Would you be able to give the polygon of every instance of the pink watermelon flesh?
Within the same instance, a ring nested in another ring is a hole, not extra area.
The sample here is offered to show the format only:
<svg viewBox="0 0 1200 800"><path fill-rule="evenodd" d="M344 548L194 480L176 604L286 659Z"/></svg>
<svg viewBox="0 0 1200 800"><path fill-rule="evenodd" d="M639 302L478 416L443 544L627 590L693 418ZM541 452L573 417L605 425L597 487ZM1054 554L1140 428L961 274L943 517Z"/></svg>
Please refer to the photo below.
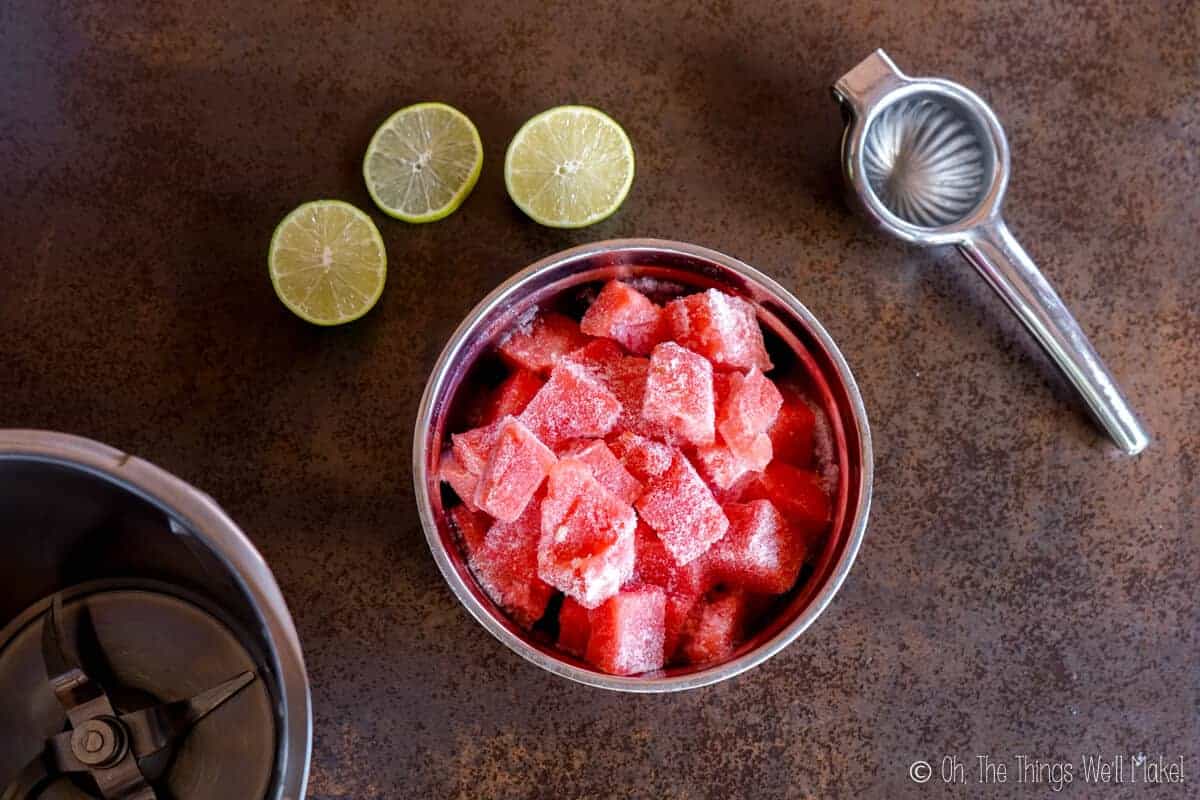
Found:
<svg viewBox="0 0 1200 800"><path fill-rule="evenodd" d="M511 366L526 369L547 375L561 357L587 344L590 338L582 333L574 320L555 312L538 312L528 321L517 325L497 347L501 355Z"/></svg>
<svg viewBox="0 0 1200 800"><path fill-rule="evenodd" d="M775 421L783 402L782 395L771 380L755 366L745 376L737 373L730 374L728 393L717 410L716 425L722 439L731 452L757 470L763 469L771 459L771 440L766 435Z"/></svg>
<svg viewBox="0 0 1200 800"><path fill-rule="evenodd" d="M527 628L541 618L554 590L537 576L537 551L540 532L541 508L537 501L528 504L523 514L513 522L496 522L488 531L480 548L469 556L469 564L481 587L492 600L507 611L518 624Z"/></svg>
<svg viewBox="0 0 1200 800"><path fill-rule="evenodd" d="M643 484L660 475L669 469L674 457L675 448L638 434L626 431L611 440L609 446L630 473Z"/></svg>
<svg viewBox="0 0 1200 800"><path fill-rule="evenodd" d="M528 403L545 382L536 372L523 368L517 368L489 395L482 411L480 424L490 424L502 419L506 416L520 414Z"/></svg>
<svg viewBox="0 0 1200 800"><path fill-rule="evenodd" d="M787 397L769 433L771 439L775 458L785 463L798 467L809 467L813 463L814 451L814 434L816 426L816 414L800 397Z"/></svg>
<svg viewBox="0 0 1200 800"><path fill-rule="evenodd" d="M538 545L537 568L542 579L588 608L594 608L616 593L631 575L636 554L634 536L636 517L633 508L600 484L585 463L565 457L551 469L546 496L541 509L541 537Z"/></svg>
<svg viewBox="0 0 1200 800"><path fill-rule="evenodd" d="M552 370L550 379L531 400L519 417L538 439L553 448L570 439L603 437L613 428L622 412L621 402L587 370L577 364L565 360Z"/></svg>
<svg viewBox="0 0 1200 800"><path fill-rule="evenodd" d="M745 301L714 289L691 295L673 301L666 306L672 337L678 343L706 357L715 365L722 368L745 369L756 367L765 372L772 368L753 306Z"/></svg>
<svg viewBox="0 0 1200 800"><path fill-rule="evenodd" d="M477 485L474 500L477 507L499 520L512 522L518 518L557 460L553 452L538 440L528 428L515 418L507 417L501 423Z"/></svg>
<svg viewBox="0 0 1200 800"><path fill-rule="evenodd" d="M447 512L454 527L458 532L468 557L479 551L483 545L488 531L492 523L491 518L481 512L471 510L467 505L463 504L454 507Z"/></svg>
<svg viewBox="0 0 1200 800"><path fill-rule="evenodd" d="M768 500L757 500L742 504L728 504L723 508L731 524L726 536L705 555L706 565L714 577L728 585L763 594L781 594L793 588L806 554L805 540Z"/></svg>
<svg viewBox="0 0 1200 800"><path fill-rule="evenodd" d="M611 674L632 675L659 669L663 666L665 654L665 629L666 597L663 590L656 586L643 586L622 591L594 610L591 615L591 629L585 658L599 669Z"/></svg>
<svg viewBox="0 0 1200 800"><path fill-rule="evenodd" d="M643 484L630 473L603 440L575 440L559 452L560 457L570 457L581 461L589 466L593 475L600 484L631 506L640 496L643 490Z"/></svg>
<svg viewBox="0 0 1200 800"><path fill-rule="evenodd" d="M590 631L590 611L570 597L564 597L562 605L559 612L558 621L559 630L557 642L559 648L582 659L586 652Z"/></svg>
<svg viewBox="0 0 1200 800"><path fill-rule="evenodd" d="M614 340L631 352L642 355L649 354L655 345L667 338L669 331L662 308L655 304L639 291L619 281L610 281L605 285L580 322L580 328L585 334Z"/></svg>
<svg viewBox="0 0 1200 800"><path fill-rule="evenodd" d="M482 473L497 432L499 428L499 423L494 423L460 433L451 435L453 453L459 465L469 473L477 476Z"/></svg>
<svg viewBox="0 0 1200 800"><path fill-rule="evenodd" d="M712 599L702 600L693 608L681 634L681 653L690 664L703 664L725 660L731 655L742 638L748 615L748 598L744 592L733 591Z"/></svg>
<svg viewBox="0 0 1200 800"><path fill-rule="evenodd" d="M666 342L657 346L651 355L642 405L642 416L650 422L669 428L692 444L701 445L713 443L715 435L715 418L712 365L704 358L672 342Z"/></svg>
<svg viewBox="0 0 1200 800"><path fill-rule="evenodd" d="M641 518L657 532L662 543L679 565L686 565L701 555L725 534L729 523L708 487L682 453L677 452L668 471L652 481L636 505Z"/></svg>
<svg viewBox="0 0 1200 800"><path fill-rule="evenodd" d="M452 448L446 448L442 454L439 466L439 476L442 481L449 484L459 498L470 511L477 511L478 507L474 503L474 497L479 478L478 474L474 474L463 468L454 455Z"/></svg>
<svg viewBox="0 0 1200 800"><path fill-rule="evenodd" d="M679 565L672 554L668 551L657 534L643 522L639 522L635 533L636 549L636 558L634 580L638 583L660 586L669 593L698 596L708 589L710 581L706 571L706 559L697 558L685 565Z"/></svg>

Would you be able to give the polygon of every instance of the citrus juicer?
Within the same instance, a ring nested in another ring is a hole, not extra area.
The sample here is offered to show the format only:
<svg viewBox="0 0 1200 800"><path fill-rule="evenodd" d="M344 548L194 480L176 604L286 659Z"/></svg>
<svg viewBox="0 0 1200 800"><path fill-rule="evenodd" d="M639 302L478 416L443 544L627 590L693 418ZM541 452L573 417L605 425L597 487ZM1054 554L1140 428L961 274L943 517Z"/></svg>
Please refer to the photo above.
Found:
<svg viewBox="0 0 1200 800"><path fill-rule="evenodd" d="M841 104L846 122L842 152L844 176L867 216L878 228L907 242L925 246L954 245L1022 321L1079 392L1098 422L1125 453L1137 454L1148 445L1150 437L1068 309L1005 224L1001 212L1010 169L1010 152L1004 131L992 110L974 93L959 84L940 79L912 78L902 73L884 51L878 49L832 85L834 97Z"/></svg>

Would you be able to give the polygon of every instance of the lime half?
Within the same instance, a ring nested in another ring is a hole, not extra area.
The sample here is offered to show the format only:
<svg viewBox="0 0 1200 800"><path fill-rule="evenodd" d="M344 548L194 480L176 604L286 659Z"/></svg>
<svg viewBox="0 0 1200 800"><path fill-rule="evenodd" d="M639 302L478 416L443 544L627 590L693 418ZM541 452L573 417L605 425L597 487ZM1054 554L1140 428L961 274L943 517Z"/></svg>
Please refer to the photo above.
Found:
<svg viewBox="0 0 1200 800"><path fill-rule="evenodd" d="M517 133L508 147L505 163L505 180L509 194L518 207L538 223L552 227L569 228L583 227L605 219L620 207L631 187L635 172L634 153L629 138L619 124L602 112L587 106L560 106L544 112L527 121Z"/></svg>
<svg viewBox="0 0 1200 800"><path fill-rule="evenodd" d="M483 158L482 143L474 124L460 111L441 103L420 103L400 110L387 119L374 134L364 157L363 174L370 195L379 208L389 215L411 223L423 223L442 219L457 209L471 192L480 174Z"/></svg>
<svg viewBox="0 0 1200 800"><path fill-rule="evenodd" d="M290 310L305 320L318 325L336 325L358 319L373 307L381 295L386 280L386 254L383 241L374 223L364 212L345 202L333 200L319 200L301 205L285 217L276 229L271 241L268 259L270 276L277 295Z"/></svg>

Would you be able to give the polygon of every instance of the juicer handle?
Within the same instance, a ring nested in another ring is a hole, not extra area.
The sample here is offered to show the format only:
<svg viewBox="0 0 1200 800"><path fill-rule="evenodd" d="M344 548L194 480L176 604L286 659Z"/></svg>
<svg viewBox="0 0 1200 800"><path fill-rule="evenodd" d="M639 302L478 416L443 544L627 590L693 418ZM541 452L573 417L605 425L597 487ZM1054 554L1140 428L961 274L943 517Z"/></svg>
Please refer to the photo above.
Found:
<svg viewBox="0 0 1200 800"><path fill-rule="evenodd" d="M1094 416L1117 445L1128 454L1135 455L1149 444L1149 436L1118 387L1115 381L1060 298L1001 219L996 220L972 232L972 237L958 245L960 251L1023 322L1080 393Z"/></svg>

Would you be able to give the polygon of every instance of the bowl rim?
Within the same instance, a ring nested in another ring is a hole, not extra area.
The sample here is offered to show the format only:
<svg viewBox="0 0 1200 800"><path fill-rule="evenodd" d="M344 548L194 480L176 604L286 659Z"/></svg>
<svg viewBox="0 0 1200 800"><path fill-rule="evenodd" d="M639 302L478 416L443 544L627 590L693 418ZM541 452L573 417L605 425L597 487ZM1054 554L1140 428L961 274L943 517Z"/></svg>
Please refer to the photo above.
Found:
<svg viewBox="0 0 1200 800"><path fill-rule="evenodd" d="M731 256L695 244L650 238L609 239L577 246L541 258L506 279L474 306L450 336L433 367L418 408L413 441L413 483L420 520L433 558L452 592L479 624L521 657L554 674L588 686L630 693L664 693L703 687L734 677L773 657L802 634L827 607L844 582L864 538L871 505L874 466L872 445L866 409L856 382L839 348L821 323L791 292L759 270ZM797 316L824 348L846 391L858 440L859 479L857 505L846 510L850 528L845 547L821 589L792 621L767 641L729 661L682 675L650 678L607 675L578 667L536 648L508 630L473 594L445 550L428 491L427 436L432 426L437 400L454 360L478 325L496 306L511 300L531 276L574 261L619 252L676 255L713 262L737 273L766 292Z"/></svg>

